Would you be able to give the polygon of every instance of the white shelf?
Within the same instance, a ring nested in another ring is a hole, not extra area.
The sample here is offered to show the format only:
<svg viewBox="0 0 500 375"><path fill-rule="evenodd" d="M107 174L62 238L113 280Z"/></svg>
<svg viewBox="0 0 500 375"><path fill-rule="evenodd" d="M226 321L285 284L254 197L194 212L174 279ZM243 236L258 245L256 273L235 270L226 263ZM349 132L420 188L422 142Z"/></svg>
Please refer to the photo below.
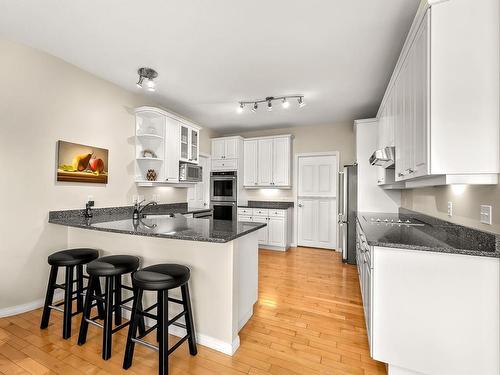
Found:
<svg viewBox="0 0 500 375"><path fill-rule="evenodd" d="M162 135L152 134L137 134L139 135L135 135L139 138L149 138L154 139L163 140L163 136Z"/></svg>
<svg viewBox="0 0 500 375"><path fill-rule="evenodd" d="M144 157L140 157L136 158L136 160L141 161L153 161L162 162L163 160L162 158L158 158Z"/></svg>
<svg viewBox="0 0 500 375"><path fill-rule="evenodd" d="M163 181L157 181L139 180L135 180L136 184L140 187L144 187L163 186L186 187L189 187L196 183L190 182L183 182Z"/></svg>

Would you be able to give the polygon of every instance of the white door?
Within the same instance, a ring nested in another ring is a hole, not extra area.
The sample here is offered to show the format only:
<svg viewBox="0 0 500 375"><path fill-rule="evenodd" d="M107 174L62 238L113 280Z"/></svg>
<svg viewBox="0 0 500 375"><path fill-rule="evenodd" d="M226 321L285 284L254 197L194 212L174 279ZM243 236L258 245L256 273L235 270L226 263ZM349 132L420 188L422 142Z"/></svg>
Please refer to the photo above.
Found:
<svg viewBox="0 0 500 375"><path fill-rule="evenodd" d="M273 181L272 179L273 186L290 186L290 162L289 158L290 150L290 138L286 137L281 138L275 138L273 145Z"/></svg>
<svg viewBox="0 0 500 375"><path fill-rule="evenodd" d="M257 171L258 149L258 140L250 140L248 141L244 141L244 186L253 186L257 185Z"/></svg>
<svg viewBox="0 0 500 375"><path fill-rule="evenodd" d="M267 226L263 228L261 228L258 232L258 240L259 244L268 244L268 226ZM261 216L253 216L252 221L255 222L263 223L268 224L268 222L267 217Z"/></svg>
<svg viewBox="0 0 500 375"><path fill-rule="evenodd" d="M194 184L188 188L187 195L187 199L189 208L204 209L209 207L210 170L209 157L200 155L200 159L199 163L202 168L202 182Z"/></svg>
<svg viewBox="0 0 500 375"><path fill-rule="evenodd" d="M270 186L272 182L273 177L272 164L271 160L273 159L273 139L259 139L258 142L258 164L257 168L258 172L258 185L265 186Z"/></svg>
<svg viewBox="0 0 500 375"><path fill-rule="evenodd" d="M298 208L298 221L297 225L298 237L298 245L303 246L316 247L329 249L333 249L337 247L337 181L338 163L336 154L330 155L306 156L298 156L298 190L297 194Z"/></svg>
<svg viewBox="0 0 500 375"><path fill-rule="evenodd" d="M216 139L212 140L212 158L215 159L223 159L225 152L225 140L223 139Z"/></svg>
<svg viewBox="0 0 500 375"><path fill-rule="evenodd" d="M227 159L233 159L238 158L238 139L234 138L230 139L226 139L225 142L225 150L224 157Z"/></svg>

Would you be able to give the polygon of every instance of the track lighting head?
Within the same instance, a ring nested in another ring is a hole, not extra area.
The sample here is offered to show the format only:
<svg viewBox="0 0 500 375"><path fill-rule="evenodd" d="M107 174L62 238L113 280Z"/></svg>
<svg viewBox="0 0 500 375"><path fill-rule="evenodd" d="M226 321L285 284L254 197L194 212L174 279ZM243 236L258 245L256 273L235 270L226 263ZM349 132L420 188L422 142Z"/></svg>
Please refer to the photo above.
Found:
<svg viewBox="0 0 500 375"><path fill-rule="evenodd" d="M286 109L287 108L288 108L290 104L287 99L288 98L283 98L282 103L282 107Z"/></svg>
<svg viewBox="0 0 500 375"><path fill-rule="evenodd" d="M244 104L240 102L239 107L237 109L237 113L242 113L244 108Z"/></svg>
<svg viewBox="0 0 500 375"><path fill-rule="evenodd" d="M158 77L158 73L154 70L150 68L144 67L139 69L138 70L137 72L139 76L138 82L136 84L138 88L143 88L143 83L144 79L147 79L146 83L146 87L148 91L155 91L155 88L156 84L153 80L157 77Z"/></svg>
<svg viewBox="0 0 500 375"><path fill-rule="evenodd" d="M272 102L273 101L269 100L268 99L267 106L268 111L272 111Z"/></svg>
<svg viewBox="0 0 500 375"><path fill-rule="evenodd" d="M256 101L253 105L252 110L252 112L256 112L258 108L258 104Z"/></svg>
<svg viewBox="0 0 500 375"><path fill-rule="evenodd" d="M299 108L303 108L306 104L303 99L303 96L300 96L298 99Z"/></svg>

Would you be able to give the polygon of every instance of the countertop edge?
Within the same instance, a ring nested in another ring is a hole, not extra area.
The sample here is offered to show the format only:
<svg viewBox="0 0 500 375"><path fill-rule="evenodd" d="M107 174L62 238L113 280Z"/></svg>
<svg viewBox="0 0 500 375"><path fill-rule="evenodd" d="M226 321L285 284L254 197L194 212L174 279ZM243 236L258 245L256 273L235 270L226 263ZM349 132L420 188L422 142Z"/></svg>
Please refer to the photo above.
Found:
<svg viewBox="0 0 500 375"><path fill-rule="evenodd" d="M97 231L102 232L106 232L120 234L126 234L130 235L148 237L157 238L172 239L196 242L221 243L227 243L251 233L256 231L266 226L268 224L263 223L245 231L245 232L232 236L226 239L208 238L205 237L189 238L186 236L179 236L163 234L150 234L133 232L110 228L103 228L79 225L77 224L54 220L48 219L50 224L58 225L80 229Z"/></svg>

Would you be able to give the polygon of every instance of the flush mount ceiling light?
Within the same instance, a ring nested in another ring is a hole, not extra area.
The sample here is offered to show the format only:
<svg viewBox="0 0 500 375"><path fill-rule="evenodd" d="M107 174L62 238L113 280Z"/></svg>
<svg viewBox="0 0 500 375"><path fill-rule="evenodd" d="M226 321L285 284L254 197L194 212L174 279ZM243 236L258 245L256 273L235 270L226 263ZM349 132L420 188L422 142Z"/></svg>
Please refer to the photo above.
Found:
<svg viewBox="0 0 500 375"><path fill-rule="evenodd" d="M237 113L242 113L246 105L250 106L252 112L256 112L258 108L258 103L267 103L267 110L272 112L273 106L272 101L281 101L283 109L289 108L290 104L289 99L297 99L298 104L299 108L305 107L304 95L289 95L291 96L267 97L264 99L260 99L252 101L240 101L237 109Z"/></svg>
<svg viewBox="0 0 500 375"><path fill-rule="evenodd" d="M136 84L138 88L143 88L143 83L145 78L147 80L145 84L148 91L155 91L155 88L156 84L153 80L158 77L158 73L153 69L145 67L138 69L139 80Z"/></svg>

